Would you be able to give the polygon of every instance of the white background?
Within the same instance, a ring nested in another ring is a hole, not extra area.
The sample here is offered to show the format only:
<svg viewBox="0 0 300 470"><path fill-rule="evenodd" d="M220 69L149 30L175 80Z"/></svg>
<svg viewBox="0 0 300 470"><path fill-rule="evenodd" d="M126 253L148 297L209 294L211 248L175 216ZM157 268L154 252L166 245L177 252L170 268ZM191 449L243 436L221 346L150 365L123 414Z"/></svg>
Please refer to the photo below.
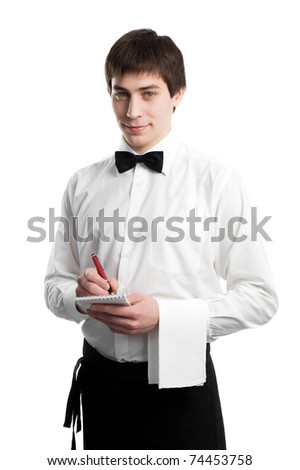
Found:
<svg viewBox="0 0 300 470"><path fill-rule="evenodd" d="M43 297L43 279L51 246L51 242L28 243L27 219L34 216L48 217L48 207L55 207L58 215L62 193L71 174L79 168L105 157L116 148L119 138L104 80L103 67L107 52L116 39L130 29L149 27L161 34L170 35L182 51L185 58L188 87L184 100L174 117L174 127L184 141L232 165L242 175L253 205L258 206L258 216L272 215L267 227L273 240L266 247L278 289L280 309L273 321L260 329L242 332L219 340L213 347L213 357L217 373L227 434L228 450L232 453L252 453L255 457L255 470L295 469L299 466L297 451L299 439L299 359L298 336L299 323L298 280L299 252L299 175L298 171L300 115L299 72L300 17L297 1L232 1L114 1L110 2L85 0L13 1L1 2L0 12L1 68L1 283L2 287L1 370L1 439L3 468L48 468L44 457L68 455L71 433L62 426L73 366L81 353L81 331L78 325L58 319L46 309Z"/></svg>

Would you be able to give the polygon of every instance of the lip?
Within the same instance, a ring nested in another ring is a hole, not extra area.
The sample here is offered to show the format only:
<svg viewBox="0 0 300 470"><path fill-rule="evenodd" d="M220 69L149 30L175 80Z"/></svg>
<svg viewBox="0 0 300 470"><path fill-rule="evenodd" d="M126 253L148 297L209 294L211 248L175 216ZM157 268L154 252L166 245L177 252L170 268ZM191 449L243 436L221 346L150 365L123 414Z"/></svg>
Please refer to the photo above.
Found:
<svg viewBox="0 0 300 470"><path fill-rule="evenodd" d="M138 133L143 132L148 126L149 125L133 126L124 124L125 128L130 132L135 134Z"/></svg>

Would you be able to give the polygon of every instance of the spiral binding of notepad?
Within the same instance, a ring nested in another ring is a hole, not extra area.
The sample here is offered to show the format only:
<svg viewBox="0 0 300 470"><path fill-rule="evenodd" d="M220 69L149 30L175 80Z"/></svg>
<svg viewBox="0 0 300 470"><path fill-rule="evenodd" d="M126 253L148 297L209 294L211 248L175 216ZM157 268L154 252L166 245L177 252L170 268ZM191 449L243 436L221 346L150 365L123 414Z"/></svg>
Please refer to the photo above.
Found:
<svg viewBox="0 0 300 470"><path fill-rule="evenodd" d="M86 310L93 304L103 304L126 305L130 305L130 303L126 295L127 294L109 294L111 295L103 296L91 296L77 297L76 296L75 301L77 305L85 310Z"/></svg>

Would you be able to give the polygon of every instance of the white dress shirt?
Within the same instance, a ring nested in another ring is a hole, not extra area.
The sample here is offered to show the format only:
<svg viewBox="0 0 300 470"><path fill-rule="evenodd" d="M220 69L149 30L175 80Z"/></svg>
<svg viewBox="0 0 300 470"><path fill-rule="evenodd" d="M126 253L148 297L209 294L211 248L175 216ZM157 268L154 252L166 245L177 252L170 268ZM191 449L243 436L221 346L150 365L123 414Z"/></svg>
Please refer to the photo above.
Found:
<svg viewBox="0 0 300 470"><path fill-rule="evenodd" d="M82 239L64 241L66 222L60 224L50 258L45 281L45 297L48 308L56 315L79 323L85 320L82 327L84 337L101 354L118 361L148 361L149 383L158 383L160 388L199 385L205 383L205 345L221 336L266 323L277 310L277 300L270 271L261 240L255 241L251 229L251 208L239 176L232 168L176 140L172 132L150 150L164 150L163 173L156 173L141 163L121 175L115 166L113 155L78 171L71 177L63 198L62 215L72 224L72 216L78 223L78 234ZM159 326L147 334L132 336L112 333L104 324L79 313L75 306L76 277L92 266L91 253L97 253L109 277L118 279L122 290L128 294L136 292L152 296L157 300L159 308ZM102 225L96 217L112 217L114 213L125 220L117 224L106 220ZM220 242L214 240L223 227L226 234ZM119 150L131 150L123 139ZM228 233L228 223L232 226L236 242ZM202 218L192 224L188 219L191 215ZM222 279L227 280L226 292L222 286ZM232 217L243 217L242 223ZM165 241L177 239L181 236L181 241ZM208 217L215 217L209 224Z"/></svg>

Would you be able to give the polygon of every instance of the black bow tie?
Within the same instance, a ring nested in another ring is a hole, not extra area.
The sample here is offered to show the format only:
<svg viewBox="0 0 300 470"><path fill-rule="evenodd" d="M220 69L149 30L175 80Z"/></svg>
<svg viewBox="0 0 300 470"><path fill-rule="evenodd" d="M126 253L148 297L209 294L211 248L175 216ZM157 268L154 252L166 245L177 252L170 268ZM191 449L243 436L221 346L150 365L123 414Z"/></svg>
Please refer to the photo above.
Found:
<svg viewBox="0 0 300 470"><path fill-rule="evenodd" d="M143 163L149 168L157 172L161 172L163 165L163 151L153 151L146 153L143 155L136 155L130 152L126 151L115 151L115 164L120 174L134 167L138 163Z"/></svg>

